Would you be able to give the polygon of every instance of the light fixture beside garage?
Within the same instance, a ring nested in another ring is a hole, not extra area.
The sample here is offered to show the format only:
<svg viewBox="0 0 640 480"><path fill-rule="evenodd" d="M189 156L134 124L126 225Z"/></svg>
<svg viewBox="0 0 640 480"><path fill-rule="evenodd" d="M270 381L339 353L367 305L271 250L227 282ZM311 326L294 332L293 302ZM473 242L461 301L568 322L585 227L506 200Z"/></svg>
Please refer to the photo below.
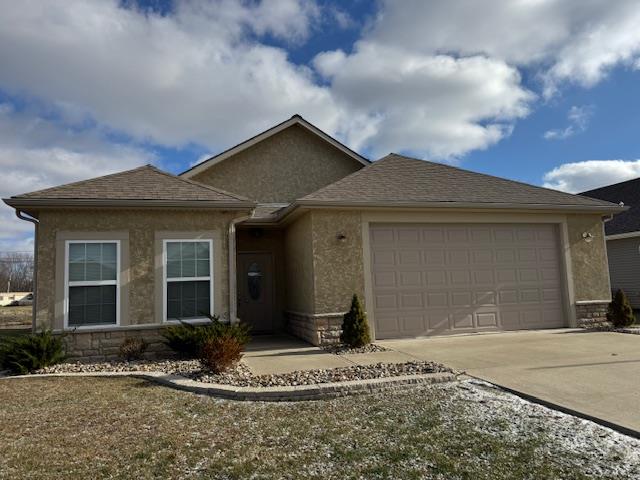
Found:
<svg viewBox="0 0 640 480"><path fill-rule="evenodd" d="M582 235L583 240L587 243L591 243L593 240L593 235L589 232L583 232Z"/></svg>
<svg viewBox="0 0 640 480"><path fill-rule="evenodd" d="M336 235L336 237L337 241L341 243L345 243L347 238L345 234L341 232Z"/></svg>

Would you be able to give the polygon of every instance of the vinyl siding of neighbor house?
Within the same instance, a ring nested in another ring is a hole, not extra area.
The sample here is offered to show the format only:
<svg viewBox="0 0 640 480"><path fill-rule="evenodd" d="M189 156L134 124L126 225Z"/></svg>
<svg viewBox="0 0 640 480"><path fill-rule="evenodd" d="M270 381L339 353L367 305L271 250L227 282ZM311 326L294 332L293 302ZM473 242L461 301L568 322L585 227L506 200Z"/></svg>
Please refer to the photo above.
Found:
<svg viewBox="0 0 640 480"><path fill-rule="evenodd" d="M611 287L614 291L621 288L626 294L631 304L635 308L640 308L640 237L612 240L607 240L607 250L611 282Z"/></svg>
<svg viewBox="0 0 640 480"><path fill-rule="evenodd" d="M215 309L217 313L224 314L229 311L228 294L228 244L227 231L231 220L247 213L240 211L228 212L209 210L170 211L160 210L42 210L39 215L38 242L38 268L37 323L40 327L49 326L58 329L63 327L62 303L64 258L57 258L65 238L73 237L79 240L88 235L95 239L105 236L109 239L114 235L122 236L129 259L123 259L123 274L128 292L128 309L121 325L125 326L157 324L161 318L156 307L159 289L163 288L158 260L158 234L165 232L179 232L183 235L193 232L214 232L217 240L214 245L214 287Z"/></svg>
<svg viewBox="0 0 640 480"><path fill-rule="evenodd" d="M288 203L342 178L362 168L362 164L303 127L294 125L210 167L192 178L196 181L250 198L261 203Z"/></svg>

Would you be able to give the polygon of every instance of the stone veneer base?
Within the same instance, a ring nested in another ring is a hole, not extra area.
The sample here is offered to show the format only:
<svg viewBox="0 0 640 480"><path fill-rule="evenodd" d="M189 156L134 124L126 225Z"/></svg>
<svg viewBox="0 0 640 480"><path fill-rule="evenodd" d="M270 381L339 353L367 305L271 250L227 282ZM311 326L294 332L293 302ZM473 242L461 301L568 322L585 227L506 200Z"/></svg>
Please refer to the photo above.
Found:
<svg viewBox="0 0 640 480"><path fill-rule="evenodd" d="M610 325L606 317L609 302L589 302L579 303L576 303L576 316L577 326L581 328L592 328L606 326Z"/></svg>
<svg viewBox="0 0 640 480"><path fill-rule="evenodd" d="M323 346L337 344L340 342L340 335L342 331L342 325L344 313L321 314L317 315L308 314L293 312L285 312L286 324L286 328L287 332L316 346Z"/></svg>
<svg viewBox="0 0 640 480"><path fill-rule="evenodd" d="M322 400L357 394L373 393L383 391L408 389L413 386L442 383L456 380L457 375L444 372L427 374L402 376L309 385L282 387L240 387L228 385L200 382L177 375L166 374L159 372L94 372L85 373L34 374L8 377L4 377L0 380L45 377L133 377L147 380L176 389L233 400L248 401L267 401L271 402L290 401Z"/></svg>
<svg viewBox="0 0 640 480"><path fill-rule="evenodd" d="M160 357L172 356L173 352L164 344L161 332L164 327L157 327L143 326L137 327L130 326L122 329L111 329L84 331L80 330L64 332L67 349L68 361L97 362L121 359L119 353L120 347L126 338L142 338L147 344L147 349L143 355L144 359L154 359Z"/></svg>

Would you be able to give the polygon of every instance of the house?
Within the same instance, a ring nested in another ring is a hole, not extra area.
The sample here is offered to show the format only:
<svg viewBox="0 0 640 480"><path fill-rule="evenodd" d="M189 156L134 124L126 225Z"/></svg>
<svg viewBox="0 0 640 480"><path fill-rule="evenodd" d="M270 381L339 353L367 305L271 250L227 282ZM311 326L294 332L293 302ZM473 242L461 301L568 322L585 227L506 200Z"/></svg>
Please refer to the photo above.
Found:
<svg viewBox="0 0 640 480"><path fill-rule="evenodd" d="M31 292L0 292L0 306L6 306L11 304L17 301L28 302L23 305L30 305L32 300L32 299L27 297L32 296Z"/></svg>
<svg viewBox="0 0 640 480"><path fill-rule="evenodd" d="M612 290L622 289L627 295L632 306L636 309L640 309L640 177L627 181L580 193L582 195L615 203L622 203L628 206L628 210L617 215L605 223L605 236L611 283Z"/></svg>
<svg viewBox="0 0 640 480"><path fill-rule="evenodd" d="M343 313L348 309L353 292L363 297L374 339L459 333L575 326L585 318L601 316L611 298L602 220L623 210L619 205L393 154L372 163L297 115L284 122L176 176L149 166L4 199L20 217L36 223L37 267L35 325L71 332L71 354L88 359L112 355L124 336L143 336L156 346L160 328L179 319L198 321L208 312L249 323L255 333L288 331L316 345L338 341Z"/></svg>

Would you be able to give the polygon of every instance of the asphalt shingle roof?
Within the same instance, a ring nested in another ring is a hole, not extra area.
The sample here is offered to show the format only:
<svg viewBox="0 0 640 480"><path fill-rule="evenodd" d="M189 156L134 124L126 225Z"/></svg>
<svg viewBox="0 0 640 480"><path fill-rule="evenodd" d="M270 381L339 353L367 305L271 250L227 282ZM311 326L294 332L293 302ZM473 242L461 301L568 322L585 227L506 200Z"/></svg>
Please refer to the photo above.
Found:
<svg viewBox="0 0 640 480"><path fill-rule="evenodd" d="M616 206L610 203L470 171L438 163L431 162L394 154L391 154L338 181L300 199L302 203L329 202L391 204L396 203L445 203L449 202L483 204L508 204L601 207L608 209Z"/></svg>
<svg viewBox="0 0 640 480"><path fill-rule="evenodd" d="M36 191L12 197L12 199L45 200L126 200L137 201L141 200L178 201L199 201L233 203L238 202L246 203L251 201L243 197L197 182L179 177L162 171L151 165L146 165L138 168L113 174Z"/></svg>
<svg viewBox="0 0 640 480"><path fill-rule="evenodd" d="M613 235L640 231L640 178L636 178L631 180L595 189L584 192L579 195L617 203L623 202L629 209L613 217L613 219L605 223L605 231L607 235Z"/></svg>

